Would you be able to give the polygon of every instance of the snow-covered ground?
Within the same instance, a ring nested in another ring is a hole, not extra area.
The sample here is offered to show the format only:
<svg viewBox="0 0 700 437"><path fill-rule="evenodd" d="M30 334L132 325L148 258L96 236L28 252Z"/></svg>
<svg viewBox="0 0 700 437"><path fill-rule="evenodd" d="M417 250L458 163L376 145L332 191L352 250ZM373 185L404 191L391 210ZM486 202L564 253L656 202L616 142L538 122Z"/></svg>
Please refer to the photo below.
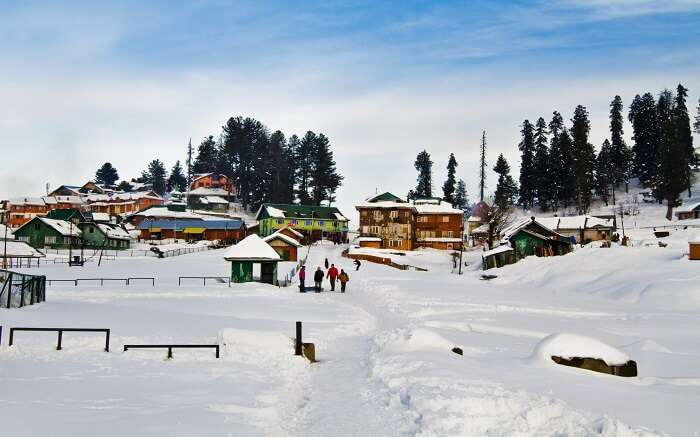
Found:
<svg viewBox="0 0 700 437"><path fill-rule="evenodd" d="M100 335L65 333L63 351L55 351L55 334L17 333L15 347L7 347L6 331L0 351L0 432L7 436L242 435L358 435L583 436L694 435L700 427L697 409L700 398L700 294L698 264L685 257L690 230L674 232L662 249L648 229L633 234L634 247L581 248L563 257L533 258L493 271L497 279L480 281L480 252L466 252L467 270L463 276L453 275L450 256L418 255L431 260L429 272L405 271L366 262L356 273L351 260L339 256L345 246L313 245L307 265L311 272L327 258L350 274L348 293L299 293L296 287L280 288L257 284L233 285L191 282L177 286L177 276L228 276L229 269L219 249L171 258L120 258L97 267L44 266L39 270L50 278L154 276L157 284L49 286L46 303L0 312L2 326L99 327L112 328L112 353L102 352ZM556 365L535 353L541 340L555 332L588 336L609 345L639 363L639 378L622 378ZM219 361L211 351L174 351L174 360L165 360L166 351L121 351L124 343L219 343L223 346ZM315 342L318 363L311 364L291 354L295 320L303 320L305 341ZM463 348L463 357L450 351L454 346Z"/></svg>

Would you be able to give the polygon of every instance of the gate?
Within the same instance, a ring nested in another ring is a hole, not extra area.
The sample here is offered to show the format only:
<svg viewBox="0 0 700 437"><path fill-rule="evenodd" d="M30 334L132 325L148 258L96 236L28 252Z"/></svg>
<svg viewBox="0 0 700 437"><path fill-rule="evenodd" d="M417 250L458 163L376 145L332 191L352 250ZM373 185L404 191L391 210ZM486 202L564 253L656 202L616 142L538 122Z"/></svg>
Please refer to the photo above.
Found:
<svg viewBox="0 0 700 437"><path fill-rule="evenodd" d="M45 301L46 277L42 276L24 274L5 270L0 270L0 308L17 308Z"/></svg>

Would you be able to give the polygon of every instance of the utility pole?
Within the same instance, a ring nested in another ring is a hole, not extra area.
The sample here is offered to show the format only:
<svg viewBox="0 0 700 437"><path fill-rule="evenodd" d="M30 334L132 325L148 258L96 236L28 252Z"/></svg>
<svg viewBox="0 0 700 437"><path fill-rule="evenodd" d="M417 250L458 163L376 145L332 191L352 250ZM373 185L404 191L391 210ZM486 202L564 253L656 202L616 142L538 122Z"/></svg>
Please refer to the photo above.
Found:
<svg viewBox="0 0 700 437"><path fill-rule="evenodd" d="M8 212L7 210L3 212L4 224L4 241L3 260L2 267L3 269L7 269L7 239L8 229L7 216Z"/></svg>
<svg viewBox="0 0 700 437"><path fill-rule="evenodd" d="M486 161L485 157L486 149L486 134L485 129L482 133L482 138L480 148L480 180L479 184L480 194L480 201L483 202L484 200L484 196L486 173Z"/></svg>
<svg viewBox="0 0 700 437"><path fill-rule="evenodd" d="M186 162L187 166L187 170L186 205L189 206L189 194L192 181L192 163L193 149L191 141L191 137L190 137L187 149L187 158Z"/></svg>

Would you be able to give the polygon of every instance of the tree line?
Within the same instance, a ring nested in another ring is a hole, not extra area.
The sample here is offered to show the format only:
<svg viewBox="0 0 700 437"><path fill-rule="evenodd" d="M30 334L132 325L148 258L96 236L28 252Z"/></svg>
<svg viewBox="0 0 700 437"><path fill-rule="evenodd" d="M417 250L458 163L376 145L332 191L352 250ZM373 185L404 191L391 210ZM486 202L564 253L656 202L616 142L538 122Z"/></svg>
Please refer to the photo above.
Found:
<svg viewBox="0 0 700 437"><path fill-rule="evenodd" d="M686 102L688 90L680 83L674 92L665 89L656 98L649 92L634 97L627 114L633 132L631 148L624 141L624 106L620 96L615 96L610 105L609 121L610 136L604 140L597 152L589 140L590 126L589 113L584 106L578 104L568 127L559 111L555 111L549 124L541 116L534 125L528 120L524 120L521 130L521 139L518 145L521 156L519 184L510 176L510 167L501 153L493 170L499 175L494 198L495 203L504 208L516 204L526 209L538 205L542 211L573 207L580 213L588 212L595 195L606 204L615 203L616 190L627 189L631 178L638 178L641 185L649 189L656 200L667 204L667 217L670 221L673 207L680 205L681 194L687 190L689 196L693 180L693 172L700 162L694 150L690 119ZM700 100L693 127L700 134Z"/></svg>
<svg viewBox="0 0 700 437"><path fill-rule="evenodd" d="M469 204L469 200L464 179L456 179L456 171L458 164L454 154L452 153L448 156L447 173L447 178L442 187L442 199L453 205L456 208L464 210L468 208ZM418 154L414 163L414 167L418 172L417 185L414 190L410 190L407 196L408 200L413 200L421 198L433 198L432 170L433 162L429 153L425 149Z"/></svg>
<svg viewBox="0 0 700 437"><path fill-rule="evenodd" d="M186 191L189 183L195 174L216 173L229 177L235 184L240 202L246 208L256 209L263 203L298 203L308 205L332 204L344 178L337 169L329 138L322 133L307 132L302 138L294 134L288 138L279 130L271 132L269 128L254 118L238 116L229 118L217 139L212 135L205 137L197 147L196 156L191 144L188 148L186 171L178 160L168 174L164 163L157 159L150 162L140 177L131 181L150 184L156 193L162 195L173 190ZM95 182L113 185L119 178L111 163L106 163L97 171ZM134 188L127 182L122 182L118 188L128 191Z"/></svg>

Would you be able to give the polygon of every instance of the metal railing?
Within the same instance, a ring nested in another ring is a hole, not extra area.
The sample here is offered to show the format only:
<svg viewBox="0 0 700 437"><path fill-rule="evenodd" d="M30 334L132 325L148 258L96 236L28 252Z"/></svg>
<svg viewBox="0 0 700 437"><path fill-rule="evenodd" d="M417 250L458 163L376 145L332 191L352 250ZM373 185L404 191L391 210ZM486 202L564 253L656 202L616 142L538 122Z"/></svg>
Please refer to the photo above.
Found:
<svg viewBox="0 0 700 437"><path fill-rule="evenodd" d="M192 349L211 348L215 349L215 355L217 359L220 357L220 352L219 345L197 344L162 344L128 345L124 344L124 350L125 352L130 349L163 349L167 348L168 351L167 356L168 360L173 358L172 350L175 348L186 349Z"/></svg>
<svg viewBox="0 0 700 437"><path fill-rule="evenodd" d="M46 276L31 275L4 270L0 270L0 308L17 308L45 301L46 295Z"/></svg>
<svg viewBox="0 0 700 437"><path fill-rule="evenodd" d="M9 341L9 346L13 346L14 334L15 331L45 332L56 332L58 333L56 350L62 350L62 342L63 332L101 332L105 333L105 352L109 352L110 336L110 329L96 328L43 328L21 327L10 328Z"/></svg>
<svg viewBox="0 0 700 437"><path fill-rule="evenodd" d="M181 283L183 279L199 279L203 280L203 285L206 286L206 280L208 279L212 280L212 279L217 281L220 283L227 283L230 287L230 278L228 277L212 276L179 276L178 279L178 286L181 286Z"/></svg>
<svg viewBox="0 0 700 437"><path fill-rule="evenodd" d="M309 255L310 247L309 249L304 257L298 261L294 268L290 272L286 274L284 280L277 280L277 285L281 287L287 287L291 284L293 279L296 275L301 266L305 265Z"/></svg>
<svg viewBox="0 0 700 437"><path fill-rule="evenodd" d="M75 286L78 286L80 281L89 282L93 282L100 281L100 286L104 286L105 281L108 282L124 282L124 285L130 285L132 281L151 281L153 286L155 286L155 278L151 277L131 277L127 278L87 278L65 279L47 279L46 282L50 285L53 283L71 283Z"/></svg>

